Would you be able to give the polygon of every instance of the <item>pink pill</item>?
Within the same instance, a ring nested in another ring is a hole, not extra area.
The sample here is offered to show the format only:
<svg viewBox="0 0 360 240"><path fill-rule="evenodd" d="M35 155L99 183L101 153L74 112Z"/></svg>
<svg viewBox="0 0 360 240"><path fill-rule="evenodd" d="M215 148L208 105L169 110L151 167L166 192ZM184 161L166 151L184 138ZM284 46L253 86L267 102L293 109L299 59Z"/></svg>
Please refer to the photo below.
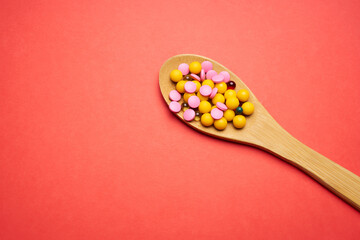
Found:
<svg viewBox="0 0 360 240"><path fill-rule="evenodd" d="M219 75L223 75L224 76L224 80L222 80L226 83L230 81L230 75L227 71L223 71L219 73Z"/></svg>
<svg viewBox="0 0 360 240"><path fill-rule="evenodd" d="M193 73L189 75L195 80L200 81L201 80L199 76L195 74L193 74Z"/></svg>
<svg viewBox="0 0 360 240"><path fill-rule="evenodd" d="M169 96L170 100L175 101L179 101L181 98L181 94L176 90L172 90L171 92L170 90Z"/></svg>
<svg viewBox="0 0 360 240"><path fill-rule="evenodd" d="M192 121L195 117L195 111L192 109L188 109L184 112L183 116L184 120L188 121Z"/></svg>
<svg viewBox="0 0 360 240"><path fill-rule="evenodd" d="M211 81L212 77L217 75L217 72L214 70L209 70L206 74L206 79L210 79Z"/></svg>
<svg viewBox="0 0 360 240"><path fill-rule="evenodd" d="M217 108L215 108L211 110L211 116L216 120L221 119L223 116L223 111L222 111Z"/></svg>
<svg viewBox="0 0 360 240"><path fill-rule="evenodd" d="M218 102L216 104L217 108L218 108L223 111L226 111L228 109L226 105L224 103Z"/></svg>
<svg viewBox="0 0 360 240"><path fill-rule="evenodd" d="M191 96L188 100L188 103L191 108L197 108L199 106L200 102L200 101L199 97L195 96Z"/></svg>
<svg viewBox="0 0 360 240"><path fill-rule="evenodd" d="M189 81L185 83L184 88L187 93L194 93L196 90L196 84L194 82L190 81Z"/></svg>
<svg viewBox="0 0 360 240"><path fill-rule="evenodd" d="M217 93L219 91L217 90L219 89L215 88L213 89L212 90L212 91L209 97L211 98L209 99L213 99Z"/></svg>
<svg viewBox="0 0 360 240"><path fill-rule="evenodd" d="M201 81L205 80L205 72L203 68L200 73L200 77Z"/></svg>
<svg viewBox="0 0 360 240"><path fill-rule="evenodd" d="M183 75L187 75L189 72L189 65L185 63L181 63L178 67L178 71L179 70L181 71Z"/></svg>
<svg viewBox="0 0 360 240"><path fill-rule="evenodd" d="M181 108L181 106L179 102L173 101L171 103L170 101L169 107L170 111L176 113L180 112Z"/></svg>
<svg viewBox="0 0 360 240"><path fill-rule="evenodd" d="M204 85L200 87L200 91L199 89L201 95L204 96L209 96L211 94L212 90L212 89L211 87L207 85Z"/></svg>
<svg viewBox="0 0 360 240"><path fill-rule="evenodd" d="M203 68L206 74L209 70L212 70L213 66L211 62L209 61L205 61L201 63L202 66L202 70Z"/></svg>
<svg viewBox="0 0 360 240"><path fill-rule="evenodd" d="M223 81L224 80L224 76L219 74L220 75L213 76L212 79L214 83L219 83Z"/></svg>

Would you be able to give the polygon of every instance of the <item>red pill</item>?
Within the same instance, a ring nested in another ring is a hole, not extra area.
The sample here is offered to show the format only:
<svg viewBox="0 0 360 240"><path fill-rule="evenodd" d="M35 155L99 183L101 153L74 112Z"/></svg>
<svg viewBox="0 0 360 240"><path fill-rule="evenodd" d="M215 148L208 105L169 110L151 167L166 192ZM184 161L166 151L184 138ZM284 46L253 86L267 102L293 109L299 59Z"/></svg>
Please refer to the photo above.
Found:
<svg viewBox="0 0 360 240"><path fill-rule="evenodd" d="M236 83L233 81L229 81L227 84L227 89L235 89L236 87Z"/></svg>

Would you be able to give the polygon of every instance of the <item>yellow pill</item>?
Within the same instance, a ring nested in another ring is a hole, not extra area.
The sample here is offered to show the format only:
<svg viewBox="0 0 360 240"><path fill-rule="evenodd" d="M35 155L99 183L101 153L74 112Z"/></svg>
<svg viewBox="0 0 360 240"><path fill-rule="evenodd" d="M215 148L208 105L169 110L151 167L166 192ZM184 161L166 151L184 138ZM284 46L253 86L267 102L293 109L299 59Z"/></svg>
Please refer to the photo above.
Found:
<svg viewBox="0 0 360 240"><path fill-rule="evenodd" d="M225 97L221 94L219 93L218 92L212 100L212 102L215 106L217 102L219 102L224 103L225 101Z"/></svg>
<svg viewBox="0 0 360 240"><path fill-rule="evenodd" d="M170 79L174 82L180 82L178 81L182 80L183 76L181 71L177 69L175 69L171 71L170 75Z"/></svg>
<svg viewBox="0 0 360 240"><path fill-rule="evenodd" d="M231 122L229 121L232 121L235 116L235 112L233 110L227 109L224 113L224 117L227 121Z"/></svg>
<svg viewBox="0 0 360 240"><path fill-rule="evenodd" d="M207 79L205 80L204 80L202 84L203 86L206 85L211 86L209 87L214 88L214 82L212 80L208 79Z"/></svg>
<svg viewBox="0 0 360 240"><path fill-rule="evenodd" d="M197 92L196 96L197 95L199 97L200 101L207 101L208 99L208 97L207 96L203 96L199 93L201 92Z"/></svg>
<svg viewBox="0 0 360 240"><path fill-rule="evenodd" d="M245 89L240 89L237 93L236 95L238 99L242 102L244 102L248 101L249 97L249 91Z"/></svg>
<svg viewBox="0 0 360 240"><path fill-rule="evenodd" d="M201 117L201 121L202 125L206 126L206 127L210 126L214 123L214 119L212 118L210 113L204 113Z"/></svg>
<svg viewBox="0 0 360 240"><path fill-rule="evenodd" d="M211 109L212 110L215 108L217 108L216 104L215 106L214 104Z"/></svg>
<svg viewBox="0 0 360 240"><path fill-rule="evenodd" d="M231 97L236 97L236 91L231 89L230 89L226 91L224 95L225 97L225 99L227 99Z"/></svg>
<svg viewBox="0 0 360 240"><path fill-rule="evenodd" d="M214 127L218 130L224 130L226 128L227 124L227 120L223 117L222 118L214 121Z"/></svg>
<svg viewBox="0 0 360 240"><path fill-rule="evenodd" d="M192 96L195 96L195 93L185 93L183 96L185 102L187 103L189 98Z"/></svg>
<svg viewBox="0 0 360 240"><path fill-rule="evenodd" d="M176 84L176 90L180 93L185 93L185 89L184 88L185 84L187 81L182 80L180 81Z"/></svg>
<svg viewBox="0 0 360 240"><path fill-rule="evenodd" d="M242 115L236 115L233 120L233 124L235 128L243 128L245 126L246 122L246 118Z"/></svg>
<svg viewBox="0 0 360 240"><path fill-rule="evenodd" d="M195 81L191 81L194 82L196 85L196 91L194 92L199 92L200 86L201 88L201 83L199 81L193 80Z"/></svg>
<svg viewBox="0 0 360 240"><path fill-rule="evenodd" d="M206 101L201 101L199 106L198 108L200 113L207 113L211 111L211 106L210 102Z"/></svg>
<svg viewBox="0 0 360 240"><path fill-rule="evenodd" d="M254 111L254 106L253 104L249 102L246 102L242 104L243 112L243 114L247 115L251 115Z"/></svg>
<svg viewBox="0 0 360 240"><path fill-rule="evenodd" d="M202 69L200 62L195 61L191 63L190 62L189 69L191 73L197 74L201 72L201 67Z"/></svg>
<svg viewBox="0 0 360 240"><path fill-rule="evenodd" d="M226 105L229 109L233 110L237 108L239 105L239 100L235 97L231 97L226 100Z"/></svg>
<svg viewBox="0 0 360 240"><path fill-rule="evenodd" d="M215 87L218 89L218 93L222 93L222 94L226 92L227 88L227 84L225 82L221 82L216 84L215 83Z"/></svg>

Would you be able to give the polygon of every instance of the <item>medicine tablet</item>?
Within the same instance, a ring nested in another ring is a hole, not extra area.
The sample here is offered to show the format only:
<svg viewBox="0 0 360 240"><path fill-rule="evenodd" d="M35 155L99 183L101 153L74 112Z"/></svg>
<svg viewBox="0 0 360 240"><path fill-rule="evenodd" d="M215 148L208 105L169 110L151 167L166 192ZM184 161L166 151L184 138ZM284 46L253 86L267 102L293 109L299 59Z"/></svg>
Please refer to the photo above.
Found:
<svg viewBox="0 0 360 240"><path fill-rule="evenodd" d="M170 90L169 96L170 100L175 101L179 101L181 98L181 94L176 90L172 90L171 92Z"/></svg>
<svg viewBox="0 0 360 240"><path fill-rule="evenodd" d="M191 108L196 108L198 107L200 103L200 99L196 96L192 96L188 99L188 103Z"/></svg>
<svg viewBox="0 0 360 240"><path fill-rule="evenodd" d="M193 93L195 92L197 87L195 83L190 81L188 81L187 83L186 81L184 88L187 93Z"/></svg>
<svg viewBox="0 0 360 240"><path fill-rule="evenodd" d="M189 72L189 65L185 63L181 63L178 67L178 71L179 70L181 71L183 75L187 75Z"/></svg>
<svg viewBox="0 0 360 240"><path fill-rule="evenodd" d="M181 106L179 102L173 101L171 103L170 101L169 107L170 111L176 113L180 112L181 108Z"/></svg>
<svg viewBox="0 0 360 240"><path fill-rule="evenodd" d="M184 120L188 121L192 121L195 117L195 111L192 109L187 109L183 114Z"/></svg>
<svg viewBox="0 0 360 240"><path fill-rule="evenodd" d="M212 90L210 86L208 85L202 85L204 86L200 87L200 94L204 96L209 96L212 92Z"/></svg>
<svg viewBox="0 0 360 240"><path fill-rule="evenodd" d="M222 80L226 83L230 81L230 75L227 71L223 71L219 73L219 75L223 75L224 76L224 80Z"/></svg>
<svg viewBox="0 0 360 240"><path fill-rule="evenodd" d="M211 81L212 77L217 75L217 72L214 70L209 70L206 74L206 79L210 79Z"/></svg>
<svg viewBox="0 0 360 240"><path fill-rule="evenodd" d="M223 111L222 111L217 108L215 108L211 110L211 115L213 119L217 120L222 118L223 116Z"/></svg>
<svg viewBox="0 0 360 240"><path fill-rule="evenodd" d="M226 111L228 109L226 105L224 103L218 102L216 104L217 108L218 108L223 111Z"/></svg>
<svg viewBox="0 0 360 240"><path fill-rule="evenodd" d="M219 74L220 75L213 76L212 79L214 83L219 83L223 81L224 80L224 76Z"/></svg>
<svg viewBox="0 0 360 240"><path fill-rule="evenodd" d="M200 79L201 81L205 80L205 72L203 68L200 73Z"/></svg>
<svg viewBox="0 0 360 240"><path fill-rule="evenodd" d="M191 75L190 73L191 78L198 81L201 81L200 77L197 75L192 73Z"/></svg>
<svg viewBox="0 0 360 240"><path fill-rule="evenodd" d="M202 65L202 70L203 68L206 74L209 70L212 70L213 66L213 64L209 61L204 61L203 63L202 61L201 67Z"/></svg>
<svg viewBox="0 0 360 240"><path fill-rule="evenodd" d="M219 90L215 87L216 88L212 89L212 91L209 97L211 98L209 99L213 99L217 93L218 91Z"/></svg>

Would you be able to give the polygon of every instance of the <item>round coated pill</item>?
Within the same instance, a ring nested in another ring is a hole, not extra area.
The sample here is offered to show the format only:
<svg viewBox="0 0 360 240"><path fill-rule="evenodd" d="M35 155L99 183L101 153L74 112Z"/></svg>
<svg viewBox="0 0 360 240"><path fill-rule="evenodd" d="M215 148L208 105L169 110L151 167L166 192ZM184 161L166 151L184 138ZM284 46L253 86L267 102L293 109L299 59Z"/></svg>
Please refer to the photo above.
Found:
<svg viewBox="0 0 360 240"><path fill-rule="evenodd" d="M191 73L193 74L190 74L191 78L195 80L200 81L201 80L199 76L195 74Z"/></svg>
<svg viewBox="0 0 360 240"><path fill-rule="evenodd" d="M219 102L224 103L225 101L225 97L221 94L217 93L213 99L212 98L212 102L215 106L217 102Z"/></svg>
<svg viewBox="0 0 360 240"><path fill-rule="evenodd" d="M198 92L197 92L196 96L199 97L200 101L207 101L208 99L208 97L206 96L201 95L200 91Z"/></svg>
<svg viewBox="0 0 360 240"><path fill-rule="evenodd" d="M186 80L191 80L191 77L188 75L187 75L183 78Z"/></svg>
<svg viewBox="0 0 360 240"><path fill-rule="evenodd" d="M243 108L239 106L239 107L236 108L235 111L236 114L239 115L243 113Z"/></svg>
<svg viewBox="0 0 360 240"><path fill-rule="evenodd" d="M203 68L200 73L200 79L201 81L205 80L205 72Z"/></svg>
<svg viewBox="0 0 360 240"><path fill-rule="evenodd" d="M213 64L209 61L204 61L203 63L202 61L201 67L202 65L202 70L203 68L206 74L209 70L212 70L213 66Z"/></svg>
<svg viewBox="0 0 360 240"><path fill-rule="evenodd" d="M200 113L207 113L211 111L211 103L207 101L201 101L199 106L198 108Z"/></svg>
<svg viewBox="0 0 360 240"><path fill-rule="evenodd" d="M211 114L212 118L214 118L216 120L221 119L223 116L223 111L219 110L221 109L215 108L211 110Z"/></svg>
<svg viewBox="0 0 360 240"><path fill-rule="evenodd" d="M254 111L254 106L253 104L249 102L246 102L242 104L243 112L246 115L251 115Z"/></svg>
<svg viewBox="0 0 360 240"><path fill-rule="evenodd" d="M197 94L193 93L185 93L183 96L185 102L187 103L189 98L192 96L195 96Z"/></svg>
<svg viewBox="0 0 360 240"><path fill-rule="evenodd" d="M224 93L225 99L227 99L231 97L236 97L236 91L232 89L228 89L230 90L226 90L225 95Z"/></svg>
<svg viewBox="0 0 360 240"><path fill-rule="evenodd" d="M219 90L215 87L216 88L213 88L211 93L209 97L211 98L209 99L213 99L217 93L218 91Z"/></svg>
<svg viewBox="0 0 360 240"><path fill-rule="evenodd" d="M188 103L191 108L196 108L198 107L200 103L200 99L196 96L192 96L188 99Z"/></svg>
<svg viewBox="0 0 360 240"><path fill-rule="evenodd" d="M201 69L202 68L200 63L196 61L195 61L191 63L190 62L189 68L190 72L196 74L200 73Z"/></svg>
<svg viewBox="0 0 360 240"><path fill-rule="evenodd" d="M217 108L218 108L223 111L226 111L228 109L226 105L224 103L218 102L216 104Z"/></svg>
<svg viewBox="0 0 360 240"><path fill-rule="evenodd" d="M206 74L206 79L210 79L211 81L212 77L213 77L217 75L217 72L214 70L209 70Z"/></svg>
<svg viewBox="0 0 360 240"><path fill-rule="evenodd" d="M204 113L201 117L201 121L202 125L207 127L212 125L214 123L214 119L212 118L210 113Z"/></svg>
<svg viewBox="0 0 360 240"><path fill-rule="evenodd" d="M224 94L226 92L227 88L227 84L225 82L222 82L215 84L215 86L218 90L218 92Z"/></svg>
<svg viewBox="0 0 360 240"><path fill-rule="evenodd" d="M183 75L187 75L189 72L189 65L185 63L181 63L178 67L178 71L179 70L181 71Z"/></svg>
<svg viewBox="0 0 360 240"><path fill-rule="evenodd" d="M231 89L235 89L236 87L236 83L234 81L231 81L227 82L227 84L228 87L226 88Z"/></svg>
<svg viewBox="0 0 360 240"><path fill-rule="evenodd" d="M176 87L175 87L178 92L181 93L185 93L185 89L184 88L185 84L187 81L182 80L180 81L176 84Z"/></svg>
<svg viewBox="0 0 360 240"><path fill-rule="evenodd" d="M219 75L223 75L224 76L224 80L222 80L226 83L230 81L230 75L227 71L223 71L219 73Z"/></svg>
<svg viewBox="0 0 360 240"><path fill-rule="evenodd" d="M187 109L183 114L183 116L184 120L188 121L192 121L195 117L195 111L192 109Z"/></svg>
<svg viewBox="0 0 360 240"><path fill-rule="evenodd" d="M197 88L195 83L191 81L187 81L189 82L186 82L184 88L187 93L194 93L196 91L196 87Z"/></svg>
<svg viewBox="0 0 360 240"><path fill-rule="evenodd" d="M194 92L199 92L201 85L201 83L199 81L195 80L191 82L194 82L196 85L196 91Z"/></svg>
<svg viewBox="0 0 360 240"><path fill-rule="evenodd" d="M223 117L222 118L214 121L214 127L218 130L224 130L226 128L227 124L227 120Z"/></svg>
<svg viewBox="0 0 360 240"><path fill-rule="evenodd" d="M229 109L225 111L224 114L224 118L228 121L232 121L235 116L235 112L232 110Z"/></svg>
<svg viewBox="0 0 360 240"><path fill-rule="evenodd" d="M245 89L240 89L237 93L236 95L238 99L242 102L246 102L248 100L249 96L249 91Z"/></svg>
<svg viewBox="0 0 360 240"><path fill-rule="evenodd" d="M233 110L237 108L239 105L239 100L235 97L231 97L226 100L226 105L229 109Z"/></svg>
<svg viewBox="0 0 360 240"><path fill-rule="evenodd" d="M170 79L174 82L180 82L178 81L182 80L183 76L181 71L177 69L175 69L171 71L170 75Z"/></svg>
<svg viewBox="0 0 360 240"><path fill-rule="evenodd" d="M175 101L179 101L181 98L181 94L176 90L172 90L171 92L170 90L169 96L170 100Z"/></svg>
<svg viewBox="0 0 360 240"><path fill-rule="evenodd" d="M214 82L212 80L208 79L207 79L202 82L203 87L204 85L208 85L212 88L214 88Z"/></svg>
<svg viewBox="0 0 360 240"><path fill-rule="evenodd" d="M233 120L233 124L235 128L243 128L245 126L246 122L246 118L242 115L238 115L234 117Z"/></svg>
<svg viewBox="0 0 360 240"><path fill-rule="evenodd" d="M216 75L212 77L213 82L215 83L219 83L223 81L224 80L224 76L219 74L220 75Z"/></svg>
<svg viewBox="0 0 360 240"><path fill-rule="evenodd" d="M176 113L180 112L181 108L181 106L179 102L173 101L171 103L170 101L169 107L170 111Z"/></svg>
<svg viewBox="0 0 360 240"><path fill-rule="evenodd" d="M212 90L212 88L208 85L203 85L200 89L200 91L201 95L205 96L209 96L211 94Z"/></svg>

